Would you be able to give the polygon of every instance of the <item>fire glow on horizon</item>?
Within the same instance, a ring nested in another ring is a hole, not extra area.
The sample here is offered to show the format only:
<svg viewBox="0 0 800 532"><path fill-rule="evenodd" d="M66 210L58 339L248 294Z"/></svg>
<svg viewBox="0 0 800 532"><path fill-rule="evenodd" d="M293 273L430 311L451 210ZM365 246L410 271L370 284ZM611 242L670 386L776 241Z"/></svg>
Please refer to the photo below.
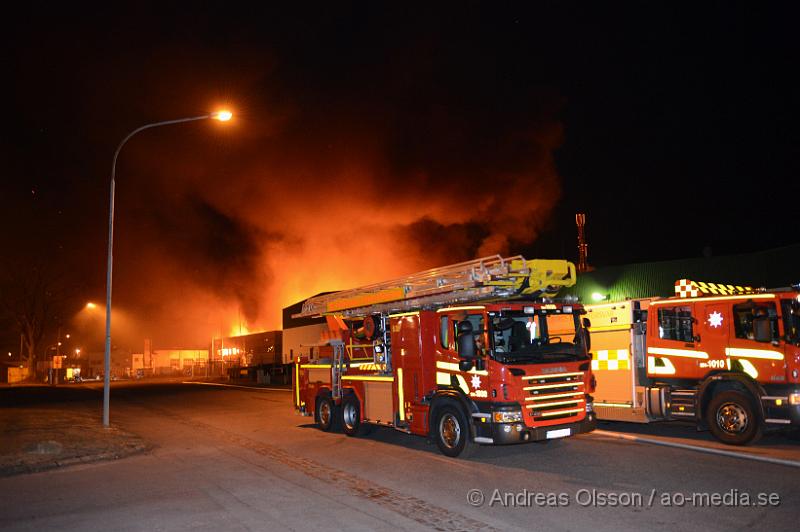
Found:
<svg viewBox="0 0 800 532"><path fill-rule="evenodd" d="M559 194L559 183L549 154L557 144L554 140L547 150L533 150L547 155L523 173L491 176L491 171L472 181L483 185L476 192L445 176L421 173L389 179L395 186L378 186L385 171L379 166L357 170L331 166L326 172L295 163L283 169L276 163L263 163L264 168L241 172L249 177L236 187L221 188L213 181L202 181L185 202L164 216L166 222L176 225L174 236L168 232L144 237L180 251L173 261L158 260L143 262L138 273L148 281L158 320L179 325L165 332L177 338L238 335L282 328L282 309L318 293L351 288L438 266L496 253L508 254L511 242L532 242L548 217ZM190 184L179 181L160 186L184 187ZM266 205L262 208L242 209L240 205ZM178 297L159 297L164 293L177 293Z"/></svg>
<svg viewBox="0 0 800 532"><path fill-rule="evenodd" d="M270 112L260 116L244 102L238 102L234 127L218 128L214 141L207 132L177 134L165 146L144 138L126 152L129 179L137 183L122 196L118 260L119 300L142 312L142 334L176 345L198 344L210 337L282 329L282 309L321 292L343 290L439 266L497 253L506 254L536 240L562 193L552 154L563 140L557 99L544 92L534 99L535 89L488 117L475 112L473 104L450 99L416 109L390 106L385 96L401 89L390 85L382 94L353 96L336 107L318 102L316 93L297 94L293 106L276 99L261 104ZM135 224L125 209L138 209ZM197 158L198 143L210 142Z"/></svg>

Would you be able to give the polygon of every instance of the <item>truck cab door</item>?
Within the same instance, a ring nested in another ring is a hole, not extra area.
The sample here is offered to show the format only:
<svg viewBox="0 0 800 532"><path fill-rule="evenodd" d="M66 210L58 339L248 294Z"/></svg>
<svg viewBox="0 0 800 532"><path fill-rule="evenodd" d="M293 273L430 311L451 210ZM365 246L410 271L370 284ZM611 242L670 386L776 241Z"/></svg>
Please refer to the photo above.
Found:
<svg viewBox="0 0 800 532"><path fill-rule="evenodd" d="M652 378L680 378L689 379L702 378L707 372L707 367L701 367L700 363L707 363L708 355L698 345L703 340L699 333L703 326L697 316L703 306L695 302L675 301L666 301L662 304L651 304L648 319L648 327L650 331L647 348L647 375Z"/></svg>
<svg viewBox="0 0 800 532"><path fill-rule="evenodd" d="M782 326L783 330L782 338L786 363L786 374L788 381L796 383L800 382L800 307L800 302L793 298L791 299L781 299Z"/></svg>
<svg viewBox="0 0 800 532"><path fill-rule="evenodd" d="M732 332L726 352L730 360L730 370L744 372L756 381L776 382L771 377L776 376L785 380L784 354L780 339L776 306L774 301L759 301L747 300L734 303L731 308L732 316Z"/></svg>
<svg viewBox="0 0 800 532"><path fill-rule="evenodd" d="M699 341L695 341L698 350L707 353L708 359L700 361L699 366L708 373L715 371L721 371L729 369L729 364L726 349L729 339L731 320L730 303L722 302L711 302L702 304L702 313L697 317L700 322L699 333ZM698 303L697 307L701 307Z"/></svg>

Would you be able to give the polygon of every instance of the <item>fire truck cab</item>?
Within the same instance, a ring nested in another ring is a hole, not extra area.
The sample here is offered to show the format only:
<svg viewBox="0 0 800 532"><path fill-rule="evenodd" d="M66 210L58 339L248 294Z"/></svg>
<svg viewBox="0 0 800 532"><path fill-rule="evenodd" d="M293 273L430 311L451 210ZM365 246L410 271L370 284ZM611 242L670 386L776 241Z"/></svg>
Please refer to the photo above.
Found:
<svg viewBox="0 0 800 532"><path fill-rule="evenodd" d="M328 333L313 357L296 360L294 390L295 407L303 414L313 416L322 430L342 429L348 436L360 435L376 424L431 438L446 456L466 455L478 444L505 444L550 440L593 430L595 424L591 394L594 385L587 348L588 338L582 322L583 308L575 302L559 302L539 296L556 292L559 286L574 282L574 266L564 261L526 261L520 258L504 259L495 257L419 274L394 282L310 299L304 309L305 315L327 315ZM522 301L513 296L534 294ZM538 284L540 274L547 280Z"/></svg>
<svg viewBox="0 0 800 532"><path fill-rule="evenodd" d="M592 365L598 380L595 406L599 419L642 422L670 419L688 419L708 428L717 439L725 443L743 445L757 440L764 431L800 427L800 302L797 287L770 291L735 286L679 280L676 284L676 297L641 299L587 306L587 315L591 322L593 357Z"/></svg>

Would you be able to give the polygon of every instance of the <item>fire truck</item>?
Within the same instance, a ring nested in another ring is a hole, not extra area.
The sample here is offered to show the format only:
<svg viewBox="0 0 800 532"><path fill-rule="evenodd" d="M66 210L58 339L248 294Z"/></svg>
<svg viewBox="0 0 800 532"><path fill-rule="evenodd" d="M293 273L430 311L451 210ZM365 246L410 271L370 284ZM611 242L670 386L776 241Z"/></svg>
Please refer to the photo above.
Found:
<svg viewBox="0 0 800 532"><path fill-rule="evenodd" d="M667 298L647 298L586 306L587 316L591 324L593 361L592 366L598 380L594 404L598 419L648 423L654 421L683 419L697 422L700 428L708 428L716 439L727 444L743 445L756 441L764 431L784 428L797 430L800 421L800 286L773 290L683 280L675 282L675 296Z"/></svg>
<svg viewBox="0 0 800 532"><path fill-rule="evenodd" d="M595 427L591 393L594 388L587 333L582 324L583 309L575 299L553 300L560 288L575 284L575 265L562 260L527 260L519 256L507 258L493 256L435 269L364 287L310 298L293 318L326 316L328 328L316 351L295 361L294 404L301 414L312 416L322 431L341 430L349 436L363 435L374 426L388 426L407 433L429 437L447 457L466 456L478 446L552 440L590 431Z"/></svg>

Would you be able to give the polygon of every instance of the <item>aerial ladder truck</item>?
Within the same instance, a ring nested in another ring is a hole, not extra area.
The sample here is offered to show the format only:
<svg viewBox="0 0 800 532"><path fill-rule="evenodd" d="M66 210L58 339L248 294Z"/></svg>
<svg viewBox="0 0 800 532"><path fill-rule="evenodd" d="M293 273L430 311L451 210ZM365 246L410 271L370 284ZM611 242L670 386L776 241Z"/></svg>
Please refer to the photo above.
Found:
<svg viewBox="0 0 800 532"><path fill-rule="evenodd" d="M591 394L594 390L588 333L583 326L583 309L576 299L554 299L559 289L575 284L575 266L563 260L527 260L520 256L507 258L493 256L420 272L410 276L310 298L293 318L326 316L328 327L316 351L295 361L293 392L295 408L304 415L312 416L323 431L341 430L349 436L362 435L374 426L392 427L403 432L429 437L446 456L466 456L478 446L552 440L594 430L595 423Z"/></svg>

